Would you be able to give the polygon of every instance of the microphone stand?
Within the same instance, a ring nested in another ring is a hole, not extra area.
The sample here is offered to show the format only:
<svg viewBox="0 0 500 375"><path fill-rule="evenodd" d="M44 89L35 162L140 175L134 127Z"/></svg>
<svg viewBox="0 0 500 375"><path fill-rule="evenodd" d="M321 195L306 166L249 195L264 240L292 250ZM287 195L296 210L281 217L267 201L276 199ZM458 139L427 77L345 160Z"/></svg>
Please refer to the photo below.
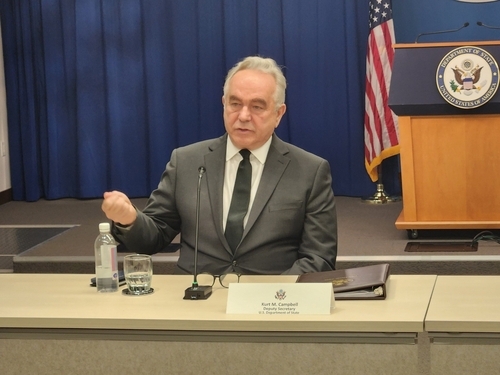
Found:
<svg viewBox="0 0 500 375"><path fill-rule="evenodd" d="M195 236L194 263L194 277L193 281L192 286L185 290L185 294L183 299L196 300L203 299L207 299L212 293L212 286L199 286L197 280L198 243L199 237L199 226L200 204L201 181L206 169L201 165L198 170L199 170L199 174L197 190L196 211Z"/></svg>
<svg viewBox="0 0 500 375"><path fill-rule="evenodd" d="M456 29L445 30L432 32L425 32L418 35L415 40L415 43L418 43L418 41L421 36L428 35L435 35L439 34L456 32L465 28L469 26L469 22L465 22L462 26Z"/></svg>
<svg viewBox="0 0 500 375"><path fill-rule="evenodd" d="M500 29L500 27L496 26L491 26L487 25L480 21L477 21L477 25L483 27L490 29L494 29L496 30Z"/></svg>

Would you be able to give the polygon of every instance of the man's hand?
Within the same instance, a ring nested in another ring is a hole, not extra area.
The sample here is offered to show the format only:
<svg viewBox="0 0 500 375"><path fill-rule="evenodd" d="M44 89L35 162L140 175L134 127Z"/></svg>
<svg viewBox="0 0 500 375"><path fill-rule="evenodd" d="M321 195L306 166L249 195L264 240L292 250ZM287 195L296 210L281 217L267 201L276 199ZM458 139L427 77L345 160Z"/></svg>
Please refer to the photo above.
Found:
<svg viewBox="0 0 500 375"><path fill-rule="evenodd" d="M110 192L104 192L104 199L101 207L107 218L111 220L124 226L130 225L134 223L137 217L136 209L132 204L128 197L124 193L117 191Z"/></svg>

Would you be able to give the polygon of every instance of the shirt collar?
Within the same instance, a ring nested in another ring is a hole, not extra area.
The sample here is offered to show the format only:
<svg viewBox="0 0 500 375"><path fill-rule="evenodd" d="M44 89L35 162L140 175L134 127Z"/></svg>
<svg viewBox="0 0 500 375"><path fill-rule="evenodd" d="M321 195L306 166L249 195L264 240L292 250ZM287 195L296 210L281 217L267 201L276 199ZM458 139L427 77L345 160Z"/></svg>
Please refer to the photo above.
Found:
<svg viewBox="0 0 500 375"><path fill-rule="evenodd" d="M272 140L272 135L265 144L255 150L251 150L251 154L262 164L265 164L269 150ZM241 149L237 148L232 142L228 134L227 138L226 153L226 161L232 159Z"/></svg>

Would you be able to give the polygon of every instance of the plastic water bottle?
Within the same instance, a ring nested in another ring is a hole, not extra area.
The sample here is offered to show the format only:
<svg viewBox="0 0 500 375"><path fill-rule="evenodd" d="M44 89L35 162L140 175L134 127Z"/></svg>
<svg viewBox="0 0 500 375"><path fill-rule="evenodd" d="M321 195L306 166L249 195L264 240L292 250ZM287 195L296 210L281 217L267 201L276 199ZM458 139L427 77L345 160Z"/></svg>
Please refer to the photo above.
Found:
<svg viewBox="0 0 500 375"><path fill-rule="evenodd" d="M99 229L100 233L96 239L95 244L95 260L96 280L97 292L114 292L118 291L119 280L118 279L117 250L117 244L110 232L110 223L99 223Z"/></svg>

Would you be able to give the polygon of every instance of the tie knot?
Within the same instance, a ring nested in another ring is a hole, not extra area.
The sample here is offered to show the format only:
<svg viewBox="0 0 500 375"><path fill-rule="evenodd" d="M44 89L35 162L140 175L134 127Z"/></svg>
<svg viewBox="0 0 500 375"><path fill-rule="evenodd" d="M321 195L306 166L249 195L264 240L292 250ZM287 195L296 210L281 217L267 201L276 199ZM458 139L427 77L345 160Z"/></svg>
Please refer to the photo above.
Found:
<svg viewBox="0 0 500 375"><path fill-rule="evenodd" d="M241 154L244 160L249 160L249 156L251 152L247 149L242 149L241 151L240 149L240 154Z"/></svg>

